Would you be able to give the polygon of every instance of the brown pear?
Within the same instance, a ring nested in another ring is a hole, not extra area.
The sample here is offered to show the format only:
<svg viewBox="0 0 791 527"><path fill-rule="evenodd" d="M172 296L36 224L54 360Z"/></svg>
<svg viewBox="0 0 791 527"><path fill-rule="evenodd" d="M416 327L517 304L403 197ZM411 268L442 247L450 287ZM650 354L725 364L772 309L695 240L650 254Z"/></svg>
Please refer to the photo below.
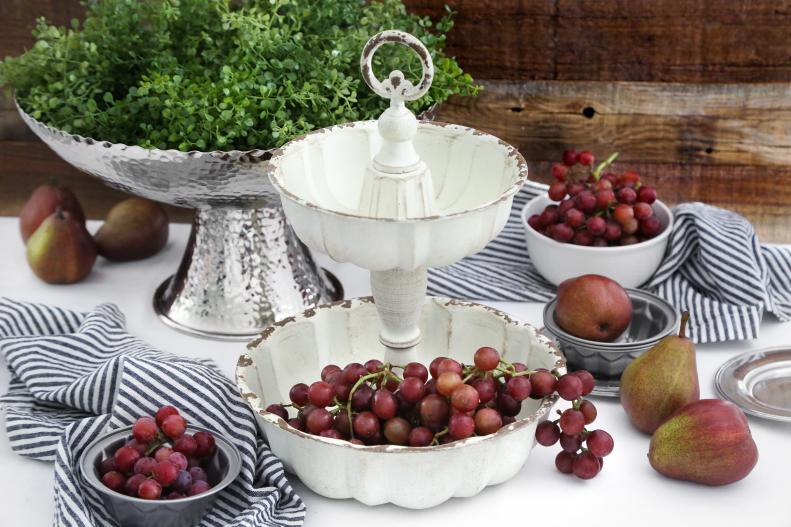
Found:
<svg viewBox="0 0 791 527"><path fill-rule="evenodd" d="M130 198L119 203L110 210L104 224L95 235L96 242L99 254L112 261L128 261L146 258L155 254L163 248L167 242L169 234L169 222L167 213L162 206L152 201L141 198Z"/></svg>
<svg viewBox="0 0 791 527"><path fill-rule="evenodd" d="M73 217L70 212L58 208L54 213L45 219L29 239L27 245L27 260L34 273L43 281L54 284L67 284L79 282L90 273L96 258L96 249L94 241L81 221Z"/></svg>
<svg viewBox="0 0 791 527"><path fill-rule="evenodd" d="M672 414L680 408L699 399L699 387L694 344L691 340L685 337L685 328L690 316L686 311L682 317L679 336L671 335L664 338L651 349L631 362L623 372L620 382L620 399L623 407L633 423L638 429L651 434Z"/></svg>
<svg viewBox="0 0 791 527"><path fill-rule="evenodd" d="M36 188L27 201L20 212L20 229L23 241L27 241L46 218L53 214L58 207L69 212L72 218L84 225L85 217L82 207L76 197L71 190L65 187L46 184Z"/></svg>

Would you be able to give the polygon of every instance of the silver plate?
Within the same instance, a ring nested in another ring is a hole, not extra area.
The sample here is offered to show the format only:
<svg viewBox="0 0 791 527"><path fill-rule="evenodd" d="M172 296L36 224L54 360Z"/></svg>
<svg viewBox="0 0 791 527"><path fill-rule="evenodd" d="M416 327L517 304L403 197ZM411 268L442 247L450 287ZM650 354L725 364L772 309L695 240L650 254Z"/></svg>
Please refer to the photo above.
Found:
<svg viewBox="0 0 791 527"><path fill-rule="evenodd" d="M736 356L722 365L715 375L715 387L719 395L741 407L746 412L755 416L778 421L791 422L791 348L783 347L764 350L749 354Z"/></svg>

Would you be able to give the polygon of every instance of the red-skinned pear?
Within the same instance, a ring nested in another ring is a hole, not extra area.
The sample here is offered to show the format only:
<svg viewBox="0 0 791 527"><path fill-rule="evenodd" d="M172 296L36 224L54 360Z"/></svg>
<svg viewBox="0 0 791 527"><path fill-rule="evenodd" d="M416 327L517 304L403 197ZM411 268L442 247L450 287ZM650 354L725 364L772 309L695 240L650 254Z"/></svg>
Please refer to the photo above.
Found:
<svg viewBox="0 0 791 527"><path fill-rule="evenodd" d="M54 284L67 284L79 282L90 273L96 258L96 247L94 241L81 221L72 217L71 212L59 209L44 220L27 242L27 259L31 269L43 281Z"/></svg>
<svg viewBox="0 0 791 527"><path fill-rule="evenodd" d="M757 463L758 452L744 413L733 403L717 399L706 399L691 403L678 410L657 429L651 440L648 457L652 467L667 477L709 485L724 485L740 480L748 475Z"/></svg>
<svg viewBox="0 0 791 527"><path fill-rule="evenodd" d="M625 290L616 282L604 276L589 274L566 280L558 286L555 321L562 329L574 336L588 340L609 342L614 340L624 332L631 321L633 308L631 300Z"/></svg>
<svg viewBox="0 0 791 527"><path fill-rule="evenodd" d="M161 205L152 201L141 198L129 198L115 205L110 211L103 226L97 231L95 237L99 254L112 261L126 261L142 259L152 256L162 249L167 242L169 234L169 222L167 213Z"/></svg>
<svg viewBox="0 0 791 527"><path fill-rule="evenodd" d="M36 188L27 201L20 212L20 231L24 242L28 241L44 220L55 212L59 206L63 211L68 211L73 219L83 225L85 224L85 218L83 210L79 202L70 189L62 186L57 187L46 183Z"/></svg>
<svg viewBox="0 0 791 527"><path fill-rule="evenodd" d="M622 406L635 426L642 431L651 434L674 412L685 405L699 399L699 386L694 345L692 341L685 337L685 329L690 315L685 311L682 317L679 335L671 335L664 338L648 351L631 362L622 373L620 384L620 398Z"/></svg>

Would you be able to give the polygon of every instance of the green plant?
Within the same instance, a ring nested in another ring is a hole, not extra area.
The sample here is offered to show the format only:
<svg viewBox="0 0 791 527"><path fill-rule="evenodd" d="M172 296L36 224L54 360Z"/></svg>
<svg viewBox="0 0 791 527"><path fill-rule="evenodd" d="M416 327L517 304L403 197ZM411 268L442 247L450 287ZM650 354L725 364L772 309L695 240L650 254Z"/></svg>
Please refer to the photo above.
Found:
<svg viewBox="0 0 791 527"><path fill-rule="evenodd" d="M0 65L0 83L14 89L20 106L35 118L70 133L150 148L176 148L182 150L224 150L274 147L308 131L342 122L374 118L385 108L385 103L365 86L359 72L359 57L365 41L380 30L395 28L411 32L423 41L434 57L436 73L430 93L411 107L419 111L454 94L471 95L478 91L470 76L462 71L455 60L442 54L446 32L453 26L449 14L436 22L408 13L400 0L363 1L357 0L89 0L84 23L74 20L70 29L54 27L40 19L34 33L37 43L22 56L6 58ZM393 69L401 69L410 78L418 78L421 66L411 52L400 46L388 46L378 52L374 66L380 78Z"/></svg>

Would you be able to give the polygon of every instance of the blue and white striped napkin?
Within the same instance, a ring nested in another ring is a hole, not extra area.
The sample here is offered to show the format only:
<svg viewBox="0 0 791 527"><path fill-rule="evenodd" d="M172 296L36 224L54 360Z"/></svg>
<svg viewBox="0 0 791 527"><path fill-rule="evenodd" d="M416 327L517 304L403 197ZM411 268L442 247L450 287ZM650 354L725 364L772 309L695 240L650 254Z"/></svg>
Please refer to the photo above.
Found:
<svg viewBox="0 0 791 527"><path fill-rule="evenodd" d="M287 481L282 465L259 436L254 416L232 382L223 375L212 361L199 361L155 350L142 341L126 333L124 317L114 305L104 304L85 314L58 308L0 298L0 350L12 375L8 394L0 398L6 412L6 428L11 448L22 456L55 463L55 526L77 527L117 525L104 507L99 496L83 482L77 464L82 451L102 432L132 424L140 415L151 415L164 403L176 406L190 423L208 428L230 439L242 453L242 468L239 478L222 492L200 526L271 526L302 525L305 512L304 504Z"/></svg>
<svg viewBox="0 0 791 527"><path fill-rule="evenodd" d="M791 249L779 246L761 246L751 224L739 214L700 203L686 203L674 208L675 225L665 259L651 280L643 288L659 295L681 310L690 310L691 317L688 335L698 343L715 342L757 338L764 312L770 312L783 321L791 321ZM545 302L554 297L555 288L541 277L532 264L526 249L521 212L527 202L548 189L545 185L529 182L515 197L510 217L502 233L482 251L448 267L429 270L429 294L492 301L524 301Z"/></svg>

